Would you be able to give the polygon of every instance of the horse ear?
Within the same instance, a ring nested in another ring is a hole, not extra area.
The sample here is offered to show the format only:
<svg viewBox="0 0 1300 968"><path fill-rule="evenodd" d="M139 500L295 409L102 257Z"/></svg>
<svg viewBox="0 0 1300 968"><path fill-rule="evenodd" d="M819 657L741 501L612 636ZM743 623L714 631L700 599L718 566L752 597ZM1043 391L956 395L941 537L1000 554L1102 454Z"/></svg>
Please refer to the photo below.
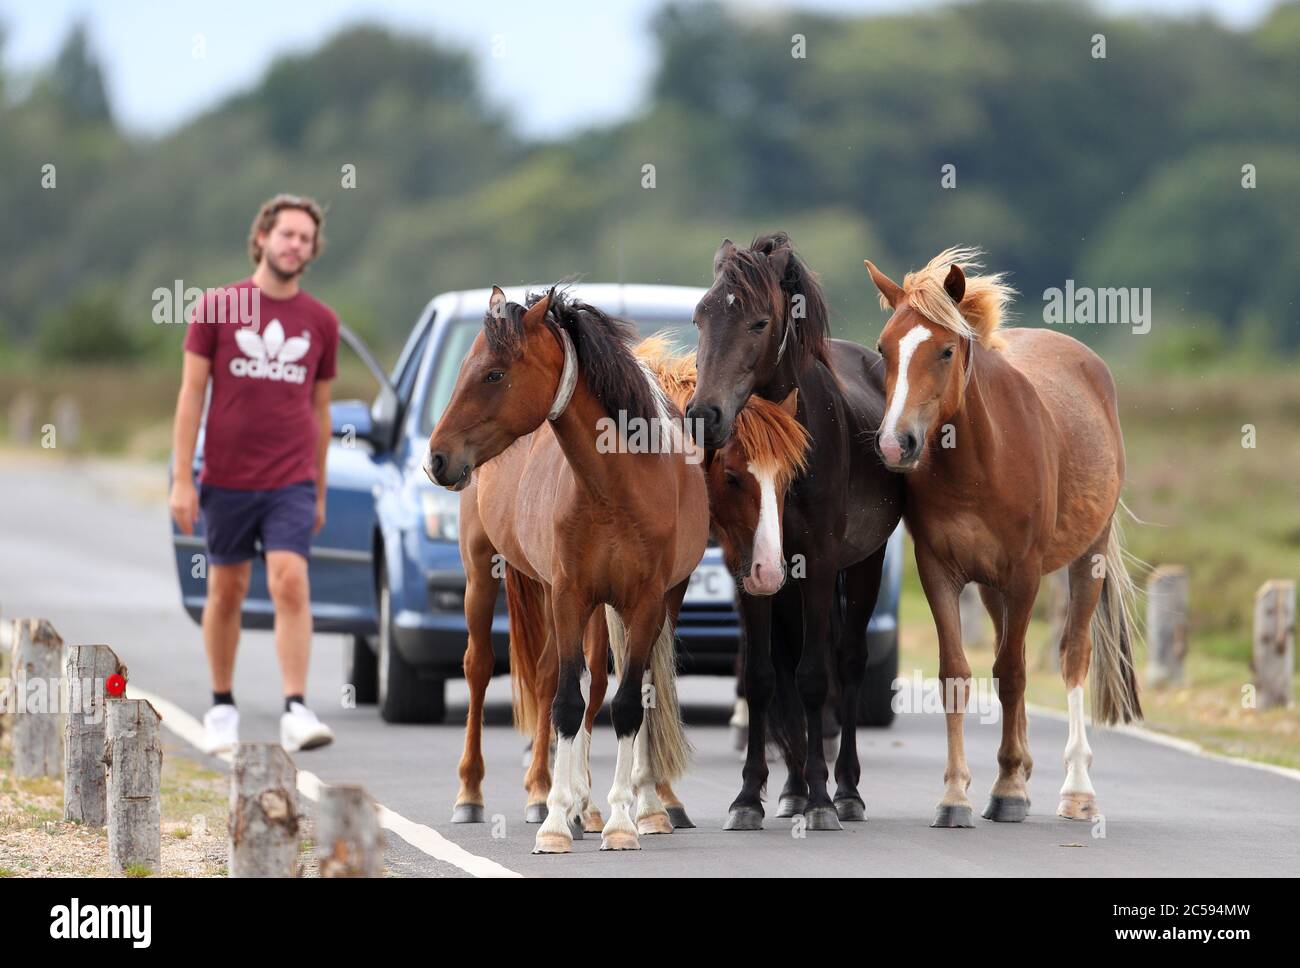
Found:
<svg viewBox="0 0 1300 968"><path fill-rule="evenodd" d="M955 263L951 266L944 283L945 290L956 304L960 304L965 294L966 284L965 276L960 266Z"/></svg>
<svg viewBox="0 0 1300 968"><path fill-rule="evenodd" d="M796 386L779 405L782 410L792 418L797 417L797 403L798 389Z"/></svg>
<svg viewBox="0 0 1300 968"><path fill-rule="evenodd" d="M521 323L526 327L536 325L542 325L550 308L553 289L526 310Z"/></svg>
<svg viewBox="0 0 1300 968"><path fill-rule="evenodd" d="M903 289L883 273L869 260L863 261L874 283L877 287L885 301L892 308L896 308L903 295Z"/></svg>
<svg viewBox="0 0 1300 968"><path fill-rule="evenodd" d="M793 253L789 243L774 245L772 251L767 254L768 261L772 266L778 280L783 279L790 262Z"/></svg>
<svg viewBox="0 0 1300 968"><path fill-rule="evenodd" d="M730 240L725 238L715 253L713 266L715 278L720 274L722 267L726 261L732 257L736 250L734 243Z"/></svg>
<svg viewBox="0 0 1300 968"><path fill-rule="evenodd" d="M506 297L500 287L494 286L489 301L489 312L492 317L499 320L505 318Z"/></svg>

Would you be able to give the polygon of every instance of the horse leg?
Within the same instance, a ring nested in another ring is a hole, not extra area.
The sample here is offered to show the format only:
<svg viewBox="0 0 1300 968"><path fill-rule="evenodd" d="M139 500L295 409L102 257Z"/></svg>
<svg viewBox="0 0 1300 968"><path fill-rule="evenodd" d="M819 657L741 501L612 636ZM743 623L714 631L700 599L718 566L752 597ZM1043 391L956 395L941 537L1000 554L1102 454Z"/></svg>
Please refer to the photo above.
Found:
<svg viewBox="0 0 1300 968"><path fill-rule="evenodd" d="M645 710L642 704L642 689L651 654L666 619L663 596L654 595L636 604L623 620L626 630L626 653L619 684L612 705L612 717L618 744L614 781L609 794L610 816L602 832L602 850L639 850L638 829L631 816L635 785L639 779L642 789L653 791L649 762L645 722ZM639 742L641 748L639 755L635 749Z"/></svg>
<svg viewBox="0 0 1300 968"><path fill-rule="evenodd" d="M468 643L463 662L464 674L470 690L469 707L467 714L464 751L459 766L460 785L452 815L452 823L484 823L484 803L481 786L485 771L482 749L483 709L485 692L492 675L494 664L491 636L493 613L501 580L493 575L492 557L494 553L485 536L476 535L467 551L466 558L468 564L465 600L465 611L468 630Z"/></svg>
<svg viewBox="0 0 1300 968"><path fill-rule="evenodd" d="M761 830L764 813L760 798L768 777L766 757L766 719L774 683L774 673L770 651L772 599L741 594L739 603L744 627L744 645L745 689L749 710L749 723L746 759L742 774L742 789L729 808L729 815L724 830Z"/></svg>
<svg viewBox="0 0 1300 968"><path fill-rule="evenodd" d="M576 816L575 757L581 757L580 737L585 709L581 686L583 674L582 638L585 626L592 613L592 606L580 604L578 596L553 588L551 598L557 671L552 708L552 720L556 737L556 754L554 776L547 800L547 814L535 838L534 853L565 853L570 851L575 834L581 835L581 825ZM543 740L541 754L544 758L546 745Z"/></svg>
<svg viewBox="0 0 1300 968"><path fill-rule="evenodd" d="M1037 568L1024 568L1016 575L1014 587L1001 590L1003 620L995 623L997 634L997 653L993 668L1002 710L1002 739L998 754L999 774L992 787L989 802L983 814L985 819L1004 822L1019 822L1025 819L1029 804L1027 783L1032 767L1027 740L1027 719L1024 701L1026 675L1025 658L1025 637L1041 577Z"/></svg>
<svg viewBox="0 0 1300 968"><path fill-rule="evenodd" d="M866 821L865 805L859 793L860 765L856 744L856 732L860 691L867 663L867 627L878 595L886 548L882 546L875 554L845 571L846 607L845 620L838 647L841 684L840 711L840 746L835 768L837 790L833 802L840 821Z"/></svg>
<svg viewBox="0 0 1300 968"><path fill-rule="evenodd" d="M548 620L547 641L538 663L535 690L535 706L537 713L531 750L531 760L523 781L527 796L525 822L531 824L542 823L547 817L547 802L552 783L550 764L551 717L546 714L555 702L558 672L554 630ZM548 591L543 614L551 616L550 593Z"/></svg>
<svg viewBox="0 0 1300 968"><path fill-rule="evenodd" d="M789 818L805 814L808 803L808 788L805 776L808 733L802 701L799 696L796 675L797 658L802 652L802 600L800 596L796 598L795 621L790 622L788 612L774 603L770 652L774 676L774 690L769 706L769 722L782 724L779 728L768 730L775 736L786 766L787 777L778 799L777 818Z"/></svg>
<svg viewBox="0 0 1300 968"><path fill-rule="evenodd" d="M1100 815L1093 786L1088 772L1092 762L1092 753L1087 739L1084 712L1084 684L1088 675L1092 650L1091 622L1102 593L1104 572L1099 576L1094 572L1094 556L1105 556L1110 532L1109 525L1089 550L1069 566L1069 600L1065 625L1060 646L1061 670L1067 693L1069 724L1068 738L1064 754L1066 777L1061 790L1057 813L1061 818L1091 821Z"/></svg>
<svg viewBox="0 0 1300 968"><path fill-rule="evenodd" d="M747 747L749 720L749 713L745 690L745 667L744 663L745 647L745 632L742 624L739 635L738 646L734 670L736 682L736 698L730 723L733 748L742 753Z"/></svg>
<svg viewBox="0 0 1300 968"><path fill-rule="evenodd" d="M603 827L604 821L597 806L590 801L591 778L589 762L594 720L603 704L607 689L608 677L608 631L601 610L597 609L589 620L584 640L584 648L589 676L589 686L586 711L584 719L583 756L581 766L581 779L584 792L581 810L582 814L582 828L584 832L599 832Z"/></svg>
<svg viewBox="0 0 1300 968"><path fill-rule="evenodd" d="M933 827L973 827L972 810L967 794L971 779L964 750L963 724L970 683L970 667L962 647L960 627L959 596L963 583L953 575L947 563L932 554L924 544L917 542L916 559L919 576L936 625L939 645L939 675L944 698L947 733L947 759L944 776L945 792L937 807Z"/></svg>
<svg viewBox="0 0 1300 968"><path fill-rule="evenodd" d="M801 653L796 672L796 679L807 728L807 746L804 778L808 788L808 802L804 813L807 830L842 830L827 788L828 771L823 740L823 712L829 687L827 657L830 618L837 605L837 569L821 562L836 560L837 549L827 549L812 566L802 587L804 632Z"/></svg>

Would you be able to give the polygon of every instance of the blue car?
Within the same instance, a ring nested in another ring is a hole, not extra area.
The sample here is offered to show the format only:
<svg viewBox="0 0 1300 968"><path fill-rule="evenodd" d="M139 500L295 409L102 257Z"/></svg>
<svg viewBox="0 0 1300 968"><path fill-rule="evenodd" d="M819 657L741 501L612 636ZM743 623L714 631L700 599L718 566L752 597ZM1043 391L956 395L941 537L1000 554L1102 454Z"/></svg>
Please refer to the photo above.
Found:
<svg viewBox="0 0 1300 968"><path fill-rule="evenodd" d="M445 680L460 676L467 637L463 611L465 579L457 543L459 496L432 485L420 468L427 441L452 392L461 363L481 325L490 292L485 289L440 294L426 304L392 372L386 374L363 343L344 326L340 335L371 371L379 388L373 401L343 400L332 403L333 440L328 457L326 524L313 543L309 566L314 631L350 636L345 675L358 703L375 702L386 722L440 722L445 716ZM715 546L710 546L691 580L677 629L682 674L733 675L740 638L733 583ZM650 285L579 284L573 287L576 296L636 322L643 335L666 330L684 349L694 348L696 332L690 321L703 289ZM869 626L869 667L862 694L863 724L885 725L892 720L892 683L897 673L897 613L902 564L902 528L890 540L880 596ZM184 609L200 623L206 592L203 531L187 537L173 526L173 541ZM274 612L267 588L264 561L257 557L242 615L243 628L272 629ZM492 628L497 675L508 672L508 622L502 593ZM203 436L200 432L193 471L201 470ZM524 290L507 290L509 299L523 301Z"/></svg>

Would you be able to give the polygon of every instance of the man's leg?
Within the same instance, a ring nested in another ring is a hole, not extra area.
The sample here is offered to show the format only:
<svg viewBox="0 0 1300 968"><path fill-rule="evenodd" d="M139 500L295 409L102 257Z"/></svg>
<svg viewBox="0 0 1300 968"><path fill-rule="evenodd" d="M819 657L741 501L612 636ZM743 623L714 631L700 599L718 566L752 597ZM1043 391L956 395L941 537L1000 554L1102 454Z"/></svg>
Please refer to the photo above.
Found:
<svg viewBox="0 0 1300 968"><path fill-rule="evenodd" d="M240 632L241 607L248 590L252 564L251 560L232 564L209 564L208 569L208 590L203 612L203 634L212 680L212 689L216 694L232 691L233 672Z"/></svg>
<svg viewBox="0 0 1300 968"><path fill-rule="evenodd" d="M276 648L281 670L284 696L305 695L312 629L307 559L297 552L282 550L268 550L266 554L268 585L275 611L274 629Z"/></svg>

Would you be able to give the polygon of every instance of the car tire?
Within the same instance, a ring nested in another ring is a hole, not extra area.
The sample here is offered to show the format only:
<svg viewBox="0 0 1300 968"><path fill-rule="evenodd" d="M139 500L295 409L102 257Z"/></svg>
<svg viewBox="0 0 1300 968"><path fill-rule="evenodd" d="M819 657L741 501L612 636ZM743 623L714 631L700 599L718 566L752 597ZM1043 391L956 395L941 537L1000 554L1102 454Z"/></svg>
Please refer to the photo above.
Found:
<svg viewBox="0 0 1300 968"><path fill-rule="evenodd" d="M380 639L377 666L377 702L381 718L387 723L441 723L445 717L445 680L421 678L414 667L402 657L396 646L391 606L391 595L385 571L381 566L379 581L380 617Z"/></svg>
<svg viewBox="0 0 1300 968"><path fill-rule="evenodd" d="M894 682L898 675L899 661L897 642L897 632L893 632L889 644L889 656L884 661L868 665L859 693L859 725L869 727L889 727L896 716L893 706Z"/></svg>
<svg viewBox="0 0 1300 968"><path fill-rule="evenodd" d="M376 704L378 697L378 656L368 637L355 634L344 650L344 682L352 687L354 700L357 705L365 705Z"/></svg>

